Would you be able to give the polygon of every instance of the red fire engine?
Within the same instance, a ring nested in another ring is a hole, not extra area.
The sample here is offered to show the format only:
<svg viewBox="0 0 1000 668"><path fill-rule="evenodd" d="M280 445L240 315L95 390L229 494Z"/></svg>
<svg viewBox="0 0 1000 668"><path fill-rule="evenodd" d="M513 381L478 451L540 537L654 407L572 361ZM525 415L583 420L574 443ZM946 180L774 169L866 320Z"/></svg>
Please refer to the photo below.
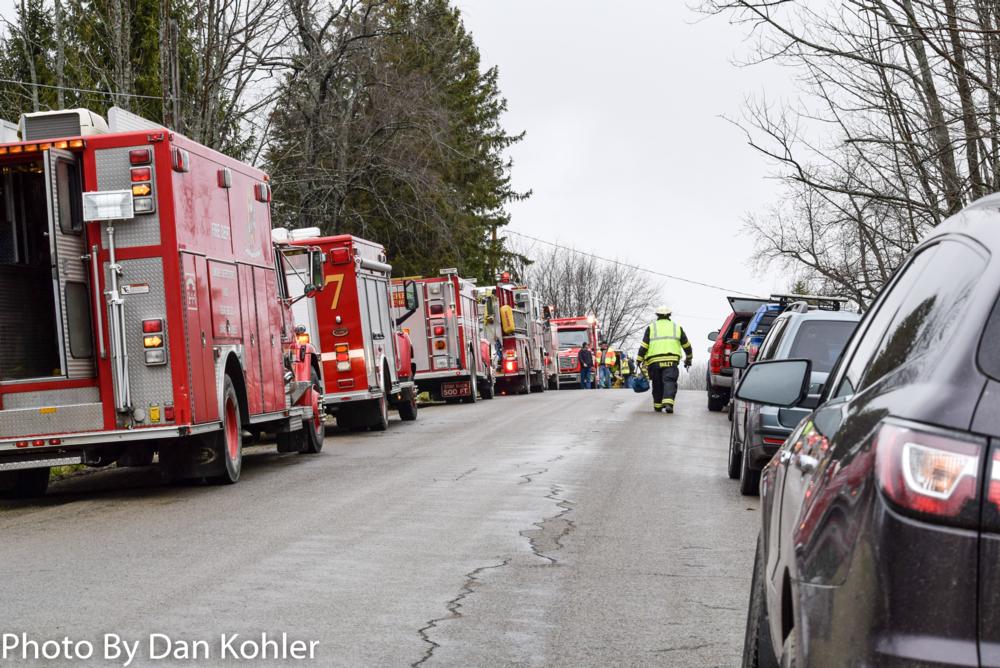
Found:
<svg viewBox="0 0 1000 668"><path fill-rule="evenodd" d="M560 381L564 385L580 385L580 365L578 359L579 352L584 342L588 342L592 351L597 351L599 339L599 331L595 316L557 318L552 321L557 333Z"/></svg>
<svg viewBox="0 0 1000 668"><path fill-rule="evenodd" d="M556 350L555 333L537 294L528 287L511 285L509 274L505 272L497 286L477 290L484 305L485 336L494 343L499 357L496 374L497 384L504 392L515 393L543 392L547 389L559 389L559 381L557 363L552 352Z"/></svg>
<svg viewBox="0 0 1000 668"><path fill-rule="evenodd" d="M396 320L413 339L417 389L430 393L435 400L475 402L478 394L482 399L492 399L494 395L494 376L489 343L480 336L480 319L474 282L460 277L455 269L443 269L440 277L394 281L393 314ZM406 304L405 286L415 285L416 304L411 307Z"/></svg>
<svg viewBox="0 0 1000 668"><path fill-rule="evenodd" d="M318 228L292 231L289 243L306 249L317 248L323 252L322 277L323 290L312 300L298 302L295 315L303 337L311 335L322 359L323 401L326 412L335 415L339 426L354 429L384 430L388 427L390 406L397 409L402 420L417 419L416 389L413 380L414 356L409 336L400 330L392 316L390 305L391 266L387 263L384 246L349 235L320 237ZM400 299L404 307L416 308L417 285L410 281L400 286ZM295 274L305 268L292 266L290 271Z"/></svg>
<svg viewBox="0 0 1000 668"><path fill-rule="evenodd" d="M21 496L44 493L52 465L148 465L157 452L162 466L175 478L205 477L229 484L239 480L244 428L278 433L282 451L318 452L322 445L322 425L315 420L318 397L312 378L313 354L292 337L287 288L280 266L284 252L305 256L309 268L320 253L310 248L275 249L270 239L270 187L264 173L137 117L112 108L109 123L85 109L27 114L21 120L21 141L0 145L0 302L0 486Z"/></svg>

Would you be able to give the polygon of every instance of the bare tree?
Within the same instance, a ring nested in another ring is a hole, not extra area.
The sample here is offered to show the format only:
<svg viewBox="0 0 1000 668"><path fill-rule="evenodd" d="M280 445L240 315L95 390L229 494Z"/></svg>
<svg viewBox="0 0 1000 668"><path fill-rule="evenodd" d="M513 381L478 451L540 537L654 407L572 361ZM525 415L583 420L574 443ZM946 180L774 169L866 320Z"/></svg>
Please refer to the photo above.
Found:
<svg viewBox="0 0 1000 668"><path fill-rule="evenodd" d="M782 263L799 278L868 304L908 251L931 228L981 195L1000 188L1000 93L996 87L1000 66L1000 4L990 0L780 0L706 0L700 8L748 28L758 39L749 62L776 61L796 72L804 97L797 106L772 105L763 100L752 101L738 124L746 130L749 143L773 161L788 190L780 206L750 215L748 226L758 239L757 256L761 261Z"/></svg>
<svg viewBox="0 0 1000 668"><path fill-rule="evenodd" d="M603 337L613 346L621 347L631 343L647 324L651 309L661 299L661 285L640 269L618 262L609 262L566 248L525 249L522 253L533 261L522 269L522 278L551 305L555 305L557 315L564 317L593 314L600 324Z"/></svg>

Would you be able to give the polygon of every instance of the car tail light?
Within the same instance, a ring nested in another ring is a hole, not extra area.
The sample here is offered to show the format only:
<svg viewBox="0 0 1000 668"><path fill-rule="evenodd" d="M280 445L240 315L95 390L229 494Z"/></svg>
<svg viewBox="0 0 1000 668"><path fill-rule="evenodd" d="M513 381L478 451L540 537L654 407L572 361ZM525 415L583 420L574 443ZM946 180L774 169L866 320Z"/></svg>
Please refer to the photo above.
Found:
<svg viewBox="0 0 1000 668"><path fill-rule="evenodd" d="M767 437L762 437L763 443L767 445L777 445L779 446L784 444L785 440L781 438Z"/></svg>
<svg viewBox="0 0 1000 668"><path fill-rule="evenodd" d="M720 374L723 366L723 358L722 354L723 340L717 340L713 346L710 358L710 372L714 374Z"/></svg>
<svg viewBox="0 0 1000 668"><path fill-rule="evenodd" d="M888 422L882 424L875 438L876 470L880 488L888 500L904 512L942 523L972 526L978 525L979 513L978 500L980 461L984 446L966 435L932 431Z"/></svg>
<svg viewBox="0 0 1000 668"><path fill-rule="evenodd" d="M134 149L129 151L129 162L133 165L146 165L151 163L151 150L147 147L142 149Z"/></svg>

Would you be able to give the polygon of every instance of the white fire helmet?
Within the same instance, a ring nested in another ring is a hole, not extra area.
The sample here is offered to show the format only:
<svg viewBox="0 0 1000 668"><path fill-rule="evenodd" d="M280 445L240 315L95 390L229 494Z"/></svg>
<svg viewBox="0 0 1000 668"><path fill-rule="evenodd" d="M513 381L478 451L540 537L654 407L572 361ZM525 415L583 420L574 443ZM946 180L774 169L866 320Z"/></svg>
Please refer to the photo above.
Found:
<svg viewBox="0 0 1000 668"><path fill-rule="evenodd" d="M663 304L656 308L655 313L658 316L670 316L672 313L672 307L666 304Z"/></svg>

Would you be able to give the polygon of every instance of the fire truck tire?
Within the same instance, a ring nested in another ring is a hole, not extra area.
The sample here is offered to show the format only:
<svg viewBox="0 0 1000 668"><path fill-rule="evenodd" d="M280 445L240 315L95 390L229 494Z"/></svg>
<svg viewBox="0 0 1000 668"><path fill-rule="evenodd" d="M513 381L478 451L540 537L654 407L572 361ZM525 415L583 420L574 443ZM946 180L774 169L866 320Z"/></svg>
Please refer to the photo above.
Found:
<svg viewBox="0 0 1000 668"><path fill-rule="evenodd" d="M300 449L298 450L299 454L318 454L322 450L325 434L325 429L323 407L321 398L323 394L321 390L317 390L321 385L318 373L314 367L311 372L312 387L310 391L311 395L310 399L313 415L308 421L303 422L304 437Z"/></svg>
<svg viewBox="0 0 1000 668"><path fill-rule="evenodd" d="M50 477L50 467L7 472L0 475L0 495L7 498L22 499L42 496L46 493Z"/></svg>
<svg viewBox="0 0 1000 668"><path fill-rule="evenodd" d="M495 381L491 377L478 386L481 398L485 400L490 400L494 398L495 394Z"/></svg>
<svg viewBox="0 0 1000 668"><path fill-rule="evenodd" d="M384 431L388 429L389 423L389 399L388 394L391 389L391 376L389 373L388 365L383 369L383 394L377 399L371 402L371 407L370 420L368 426L371 431Z"/></svg>
<svg viewBox="0 0 1000 668"><path fill-rule="evenodd" d="M242 465L242 429L241 424L239 402L235 387L229 375L226 373L223 384L223 413L222 417L223 427L219 433L214 435L214 449L221 459L224 465L221 473L212 477L210 481L217 484L233 484L239 481Z"/></svg>
<svg viewBox="0 0 1000 668"><path fill-rule="evenodd" d="M461 398L461 402L467 404L475 404L478 398L477 395L477 384L474 377L469 381L470 391L469 396Z"/></svg>
<svg viewBox="0 0 1000 668"><path fill-rule="evenodd" d="M402 421L416 421L418 412L417 397L416 389L410 388L402 391L402 400L398 405L398 412Z"/></svg>

